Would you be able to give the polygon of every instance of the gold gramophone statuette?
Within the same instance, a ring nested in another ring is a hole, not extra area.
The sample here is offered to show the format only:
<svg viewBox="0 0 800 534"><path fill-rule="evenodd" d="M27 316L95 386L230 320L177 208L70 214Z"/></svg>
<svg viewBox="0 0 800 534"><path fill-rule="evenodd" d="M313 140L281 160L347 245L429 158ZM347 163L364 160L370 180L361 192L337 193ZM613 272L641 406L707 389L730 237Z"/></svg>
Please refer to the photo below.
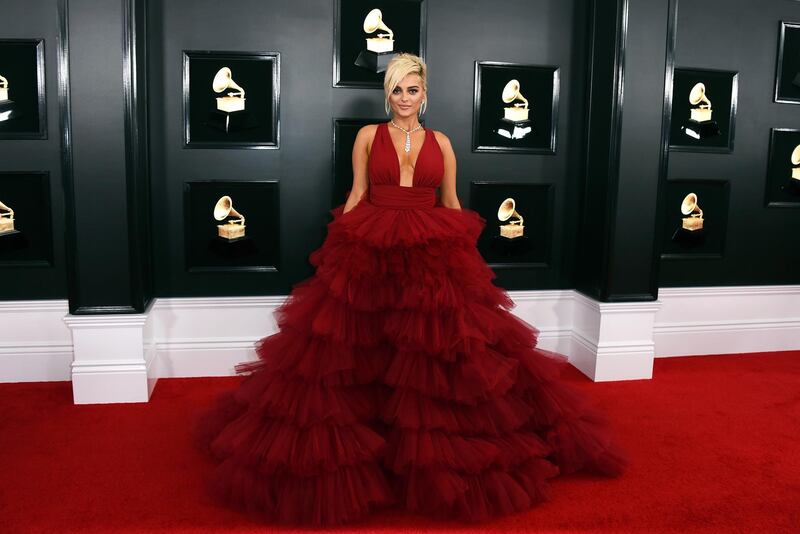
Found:
<svg viewBox="0 0 800 534"><path fill-rule="evenodd" d="M0 102L3 102L9 100L9 87L8 80L0 74Z"/></svg>
<svg viewBox="0 0 800 534"><path fill-rule="evenodd" d="M506 198L501 204L498 210L498 219L501 221L506 221L512 218L515 218L506 224L500 226L500 232L501 236L511 239L522 237L524 232L523 218L515 209L515 200L512 198Z"/></svg>
<svg viewBox="0 0 800 534"><path fill-rule="evenodd" d="M792 165L791 178L796 180L800 180L800 145L797 145L793 150L790 157Z"/></svg>
<svg viewBox="0 0 800 534"><path fill-rule="evenodd" d="M704 220L703 217L703 211L698 204L698 196L694 193L689 193L683 200L681 204L681 213L688 217L682 218L682 228L689 231L694 231L703 229Z"/></svg>
<svg viewBox="0 0 800 534"><path fill-rule="evenodd" d="M513 104L504 108L504 118L511 121L527 121L529 117L529 104L527 99L520 93L520 82L515 79L511 79L505 86L502 93L502 100L507 104ZM514 102L519 100L522 102Z"/></svg>
<svg viewBox="0 0 800 534"><path fill-rule="evenodd" d="M229 217L233 217L225 223L218 225L218 233L219 237L230 240L238 239L245 236L245 219L243 215L238 212L233 208L231 196L225 195L218 200L213 211L214 218L218 221L222 221Z"/></svg>
<svg viewBox="0 0 800 534"><path fill-rule="evenodd" d="M704 83L700 82L693 86L689 95L689 101L692 106L696 106L690 109L690 119L699 122L706 122L711 120L712 116L712 112L711 103L706 94L706 89Z"/></svg>
<svg viewBox="0 0 800 534"><path fill-rule="evenodd" d="M233 89L224 96L216 98L216 104L218 110L230 113L245 110L245 90L233 81L230 67L223 67L216 73L211 86L216 93L221 93L229 89Z"/></svg>
<svg viewBox="0 0 800 534"><path fill-rule="evenodd" d="M14 211L9 207L0 201L0 235L11 232L15 231L14 220Z"/></svg>
<svg viewBox="0 0 800 534"><path fill-rule="evenodd" d="M363 29L366 34L372 34L379 30L383 30L389 33L380 33L373 37L366 38L367 46L367 50L377 53L393 52L394 44L394 33L383 21L383 16L381 10L376 8L371 10L364 19L363 25Z"/></svg>

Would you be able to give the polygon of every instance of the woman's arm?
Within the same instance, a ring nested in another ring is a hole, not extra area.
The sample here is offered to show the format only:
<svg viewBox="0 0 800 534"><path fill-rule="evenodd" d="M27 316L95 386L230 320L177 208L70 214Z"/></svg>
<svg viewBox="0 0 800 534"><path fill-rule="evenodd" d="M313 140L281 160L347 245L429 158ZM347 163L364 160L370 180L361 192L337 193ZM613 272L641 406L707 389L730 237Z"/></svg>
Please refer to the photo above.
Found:
<svg viewBox="0 0 800 534"><path fill-rule="evenodd" d="M442 205L448 208L455 209L461 209L460 203L457 196L456 189L456 166L457 168L456 158L449 138L443 133L435 131L436 139L441 149L444 160L444 173L440 188Z"/></svg>
<svg viewBox="0 0 800 534"><path fill-rule="evenodd" d="M368 189L367 166L368 159L369 145L374 136L376 125L366 125L359 130L353 146L352 157L353 181L352 187L350 193L343 209L343 213L349 212L361 199Z"/></svg>

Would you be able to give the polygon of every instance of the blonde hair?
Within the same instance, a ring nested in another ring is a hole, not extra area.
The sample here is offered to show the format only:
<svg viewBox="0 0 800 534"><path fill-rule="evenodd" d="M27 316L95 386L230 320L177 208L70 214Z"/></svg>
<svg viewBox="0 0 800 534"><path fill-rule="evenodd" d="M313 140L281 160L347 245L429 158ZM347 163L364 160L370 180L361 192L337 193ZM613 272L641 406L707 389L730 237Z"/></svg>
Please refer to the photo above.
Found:
<svg viewBox="0 0 800 534"><path fill-rule="evenodd" d="M408 53L399 53L392 58L387 66L384 78L385 104L385 110L388 116L390 112L389 96L403 79L410 74L415 74L420 77L423 89L426 93L426 97L420 108L420 115L424 114L427 107L427 68L425 62L418 56Z"/></svg>

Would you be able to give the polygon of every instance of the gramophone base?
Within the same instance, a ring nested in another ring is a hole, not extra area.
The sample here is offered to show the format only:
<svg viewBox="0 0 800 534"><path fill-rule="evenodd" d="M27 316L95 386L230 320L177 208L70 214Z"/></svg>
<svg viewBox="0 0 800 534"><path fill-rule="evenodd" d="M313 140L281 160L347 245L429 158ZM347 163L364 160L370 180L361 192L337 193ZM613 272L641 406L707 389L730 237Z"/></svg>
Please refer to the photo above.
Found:
<svg viewBox="0 0 800 534"><path fill-rule="evenodd" d="M259 251L254 240L249 236L244 236L236 239L230 240L219 237L210 240L209 245L210 251L216 256L227 259L237 259L255 254Z"/></svg>
<svg viewBox="0 0 800 534"><path fill-rule="evenodd" d="M695 247L703 245L705 242L706 237L704 228L692 231L680 227L673 233L672 240L686 247Z"/></svg>
<svg viewBox="0 0 800 534"><path fill-rule="evenodd" d="M682 125L681 129L685 135L698 140L716 136L721 133L717 121L708 121L700 122L689 119Z"/></svg>
<svg viewBox="0 0 800 534"><path fill-rule="evenodd" d="M524 226L513 224L506 224L500 226L500 236L510 239L515 239L524 236Z"/></svg>
<svg viewBox="0 0 800 534"><path fill-rule="evenodd" d="M782 188L785 192L795 196L800 196L800 179L790 179Z"/></svg>
<svg viewBox="0 0 800 534"><path fill-rule="evenodd" d="M500 118L497 122L496 127L494 131L499 135L508 139L522 139L530 133L532 132L532 120L514 121L503 118Z"/></svg>
<svg viewBox="0 0 800 534"><path fill-rule="evenodd" d="M531 239L524 235L516 238L509 238L497 235L491 239L491 249L501 256L512 257L523 255L533 249L533 243Z"/></svg>
<svg viewBox="0 0 800 534"><path fill-rule="evenodd" d="M6 231L0 232L0 252L7 252L26 248L28 244L28 240L22 232L17 230L8 230Z"/></svg>
<svg viewBox="0 0 800 534"><path fill-rule="evenodd" d="M367 50L362 50L359 54L355 61L355 65L377 73L381 73L385 71L389 62L395 54L394 51L378 53Z"/></svg>
<svg viewBox="0 0 800 534"><path fill-rule="evenodd" d="M4 101L0 101L0 122L2 122L15 118L19 117L21 114L15 105L14 101L10 100L6 100Z"/></svg>
<svg viewBox="0 0 800 534"><path fill-rule="evenodd" d="M217 110L227 113L233 113L245 110L245 103L246 99L241 97L229 97L216 97Z"/></svg>
<svg viewBox="0 0 800 534"><path fill-rule="evenodd" d="M682 219L682 229L693 232L695 232L703 229L704 219L697 217L689 217Z"/></svg>
<svg viewBox="0 0 800 534"><path fill-rule="evenodd" d="M0 237L4 237L13 235L18 234L21 232L10 227L10 229L0 230Z"/></svg>
<svg viewBox="0 0 800 534"><path fill-rule="evenodd" d="M208 121L208 125L214 128L228 133L257 127L257 123L252 115L247 110L232 112L226 112L218 110L214 110L209 114Z"/></svg>
<svg viewBox="0 0 800 534"><path fill-rule="evenodd" d="M234 240L239 239L245 237L245 232L246 228L245 225L237 224L223 224L218 226L218 237L227 240Z"/></svg>

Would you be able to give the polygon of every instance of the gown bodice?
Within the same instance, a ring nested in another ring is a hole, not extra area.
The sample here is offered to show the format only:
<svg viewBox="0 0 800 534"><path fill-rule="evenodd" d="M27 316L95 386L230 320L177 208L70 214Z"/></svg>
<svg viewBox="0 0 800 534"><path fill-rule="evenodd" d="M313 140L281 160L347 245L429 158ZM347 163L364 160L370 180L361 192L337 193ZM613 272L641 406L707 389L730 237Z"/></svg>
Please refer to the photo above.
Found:
<svg viewBox="0 0 800 534"><path fill-rule="evenodd" d="M425 136L415 164L411 186L400 186L400 162L388 130L388 123L383 123L377 126L368 161L368 170L370 202L378 206L402 209L430 208L436 204L436 189L441 183L444 172L444 162L441 149L432 130L424 128Z"/></svg>

